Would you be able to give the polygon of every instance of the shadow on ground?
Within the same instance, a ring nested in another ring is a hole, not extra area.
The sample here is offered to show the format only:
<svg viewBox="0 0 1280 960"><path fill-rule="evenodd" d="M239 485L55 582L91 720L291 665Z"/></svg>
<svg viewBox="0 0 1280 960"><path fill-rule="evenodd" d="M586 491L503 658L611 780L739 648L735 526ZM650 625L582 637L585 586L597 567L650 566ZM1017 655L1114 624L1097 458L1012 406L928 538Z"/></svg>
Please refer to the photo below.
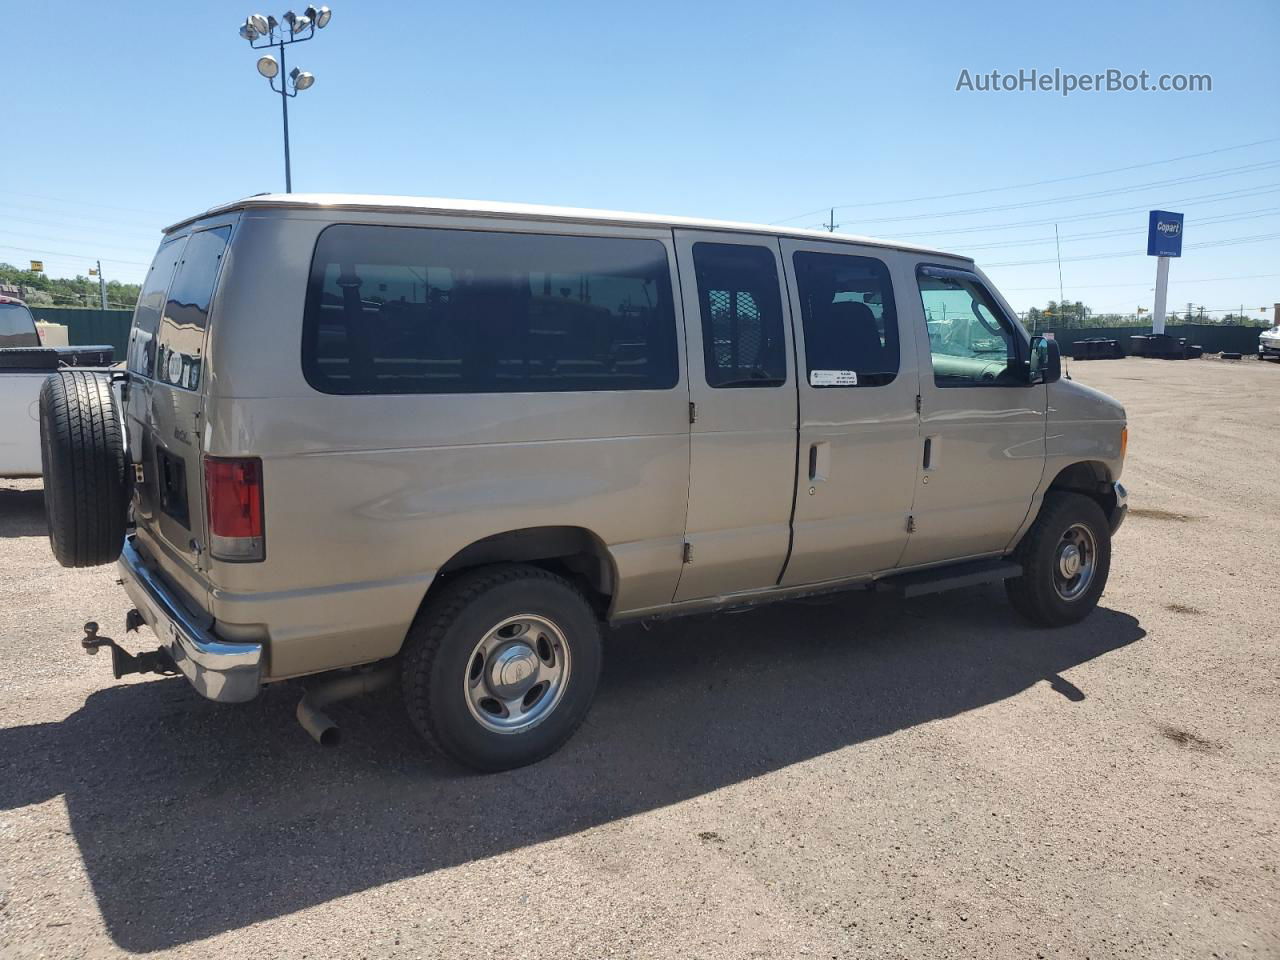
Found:
<svg viewBox="0 0 1280 960"><path fill-rule="evenodd" d="M38 536L48 534L44 510L42 489L29 490L4 487L0 489L0 538Z"/></svg>
<svg viewBox="0 0 1280 960"><path fill-rule="evenodd" d="M1058 674L1145 636L1133 617L1102 608L1077 628L1035 631L1018 622L996 589L902 603L868 594L850 594L822 607L787 603L748 613L674 621L648 632L632 626L611 635L600 696L586 725L561 753L533 767L493 776L475 776L427 752L416 740L393 697L342 704L333 713L344 728L344 746L324 752L293 721L298 687L277 684L252 704L228 708L203 701L179 678L105 686L63 722L0 730L0 808L13 809L61 794L107 928L120 947L147 952L204 938L396 880L491 856L694 797L819 755L1007 698L1043 680L1063 695L1057 709L1073 711L1087 695Z"/></svg>

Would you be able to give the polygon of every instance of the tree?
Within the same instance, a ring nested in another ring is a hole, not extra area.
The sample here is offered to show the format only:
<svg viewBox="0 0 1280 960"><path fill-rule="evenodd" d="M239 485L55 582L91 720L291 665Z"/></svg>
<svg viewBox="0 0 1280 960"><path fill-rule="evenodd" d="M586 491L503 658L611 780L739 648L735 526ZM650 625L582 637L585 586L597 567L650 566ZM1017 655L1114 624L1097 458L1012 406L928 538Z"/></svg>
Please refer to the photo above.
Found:
<svg viewBox="0 0 1280 960"><path fill-rule="evenodd" d="M78 276L73 279L47 277L43 274L20 269L7 263L0 263L0 283L16 285L21 291L20 296L28 302L57 306L99 308L101 304L101 294L97 278ZM136 304L140 291L140 285L110 281L106 284L108 307L115 309L132 309Z"/></svg>

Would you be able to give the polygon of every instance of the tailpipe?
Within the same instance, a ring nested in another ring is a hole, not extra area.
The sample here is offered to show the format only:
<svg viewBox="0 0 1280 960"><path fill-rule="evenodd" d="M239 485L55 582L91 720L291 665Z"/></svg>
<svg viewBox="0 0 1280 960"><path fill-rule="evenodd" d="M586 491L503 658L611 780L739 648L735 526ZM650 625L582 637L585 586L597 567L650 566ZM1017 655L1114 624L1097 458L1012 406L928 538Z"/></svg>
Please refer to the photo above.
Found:
<svg viewBox="0 0 1280 960"><path fill-rule="evenodd" d="M339 701L375 692L389 685L395 677L395 668L389 665L332 678L309 689L300 700L296 712L298 722L314 740L322 746L329 747L338 745L341 737L339 726L325 713L325 708Z"/></svg>

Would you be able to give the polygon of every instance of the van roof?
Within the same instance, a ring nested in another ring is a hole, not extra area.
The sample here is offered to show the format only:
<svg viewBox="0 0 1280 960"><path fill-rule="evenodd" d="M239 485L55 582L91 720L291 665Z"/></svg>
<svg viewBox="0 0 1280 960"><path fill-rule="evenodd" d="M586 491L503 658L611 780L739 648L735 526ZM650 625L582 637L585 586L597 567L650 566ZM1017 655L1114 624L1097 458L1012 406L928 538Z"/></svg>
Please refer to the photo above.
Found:
<svg viewBox="0 0 1280 960"><path fill-rule="evenodd" d="M179 221L164 230L169 233L205 217L238 210L257 209L319 209L339 211L392 212L507 218L529 218L559 222L702 229L730 232L763 233L788 237L860 244L972 260L966 256L911 244L854 235L772 225L628 212L530 204L387 195L293 193L289 194L260 194L213 207L204 213Z"/></svg>

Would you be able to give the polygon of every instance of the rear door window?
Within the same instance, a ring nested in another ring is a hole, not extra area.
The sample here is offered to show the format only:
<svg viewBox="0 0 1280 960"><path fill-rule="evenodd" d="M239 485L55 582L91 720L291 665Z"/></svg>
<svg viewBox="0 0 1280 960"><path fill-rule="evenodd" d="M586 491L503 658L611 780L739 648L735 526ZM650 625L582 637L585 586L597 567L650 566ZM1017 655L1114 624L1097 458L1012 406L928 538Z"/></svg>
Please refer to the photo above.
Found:
<svg viewBox="0 0 1280 960"><path fill-rule="evenodd" d="M227 244L231 227L225 226L193 233L186 246L175 278L170 288L158 333L158 348L156 352L155 379L187 390L196 390L200 382L203 349L210 305L219 269Z"/></svg>
<svg viewBox="0 0 1280 960"><path fill-rule="evenodd" d="M155 375L156 337L169 286L187 240L186 235L163 241L148 272L135 310L128 349L127 366L130 372L150 378Z"/></svg>
<svg viewBox="0 0 1280 960"><path fill-rule="evenodd" d="M692 248L701 316L706 383L712 388L775 387L786 383L787 370L782 308L775 257L771 249L756 245L698 242Z"/></svg>
<svg viewBox="0 0 1280 960"><path fill-rule="evenodd" d="M898 374L900 359L898 327L891 280L886 265L878 259L849 255L802 251L792 255L801 307L808 381L814 387L872 387L890 384Z"/></svg>
<svg viewBox="0 0 1280 960"><path fill-rule="evenodd" d="M323 392L341 394L458 393L651 390L674 388L679 377L673 296L666 248L658 240L620 237L589 237L405 227L334 225L321 234L313 260L304 326L303 371L310 385Z"/></svg>

